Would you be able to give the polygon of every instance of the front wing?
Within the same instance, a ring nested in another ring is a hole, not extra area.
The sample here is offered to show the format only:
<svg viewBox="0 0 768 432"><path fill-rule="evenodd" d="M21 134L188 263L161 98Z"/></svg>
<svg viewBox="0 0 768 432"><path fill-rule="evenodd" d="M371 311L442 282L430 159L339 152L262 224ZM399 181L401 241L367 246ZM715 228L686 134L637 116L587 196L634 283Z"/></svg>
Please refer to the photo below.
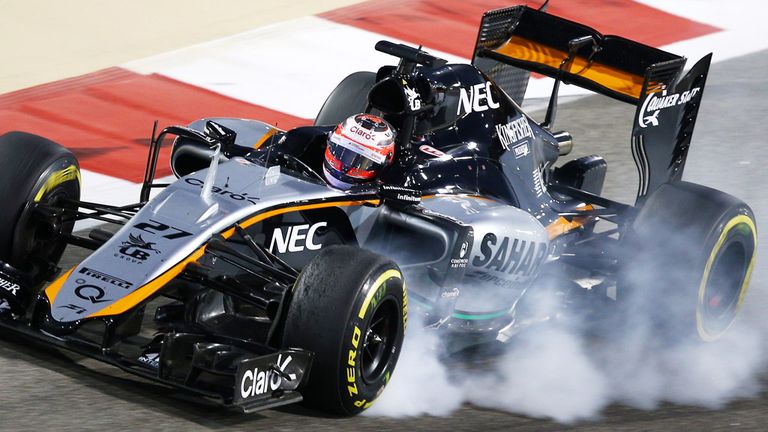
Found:
<svg viewBox="0 0 768 432"><path fill-rule="evenodd" d="M3 316L0 320L0 329L11 332L28 340L66 350L101 361L143 378L215 401L247 413L302 401L300 390L307 381L314 354L305 350L289 348L269 353L258 352L261 346L250 347L224 337L187 333L171 333L160 337L155 345L158 349L149 351L133 346L136 356L126 355L132 347L104 348L85 339L56 336L34 327L30 321Z"/></svg>

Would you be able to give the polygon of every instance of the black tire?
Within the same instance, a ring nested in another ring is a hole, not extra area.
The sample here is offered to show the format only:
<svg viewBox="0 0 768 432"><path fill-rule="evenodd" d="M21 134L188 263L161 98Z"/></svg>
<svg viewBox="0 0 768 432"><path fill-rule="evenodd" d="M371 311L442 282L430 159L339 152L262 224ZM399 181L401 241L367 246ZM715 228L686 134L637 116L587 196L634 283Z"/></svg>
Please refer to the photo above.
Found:
<svg viewBox="0 0 768 432"><path fill-rule="evenodd" d="M22 132L10 132L0 136L0 160L3 164L3 168L0 172L0 200L3 204L3 210L0 214L0 259L28 273L34 284L42 281L38 279L48 270L47 263L57 263L67 244L57 239L56 233L70 234L75 223L66 223L53 228L48 224L41 224L34 217L30 208L35 202L61 202L61 198L80 199L80 174L78 162L71 152L54 142L39 136Z"/></svg>
<svg viewBox="0 0 768 432"><path fill-rule="evenodd" d="M650 319L664 340L677 341L694 337L704 341L712 341L723 335L733 322L744 299L755 261L757 238L755 221L751 209L742 201L725 193L703 186L685 182L674 182L663 185L647 199L623 240L625 255L620 282L619 300L624 292L624 303L640 314L634 316L645 320Z"/></svg>
<svg viewBox="0 0 768 432"><path fill-rule="evenodd" d="M402 346L407 316L407 301L404 282L400 270L394 262L377 254L352 246L333 246L324 249L304 268L295 285L283 335L283 346L307 349L315 353L308 384L302 393L308 405L334 414L355 415L368 408L384 389L394 370Z"/></svg>
<svg viewBox="0 0 768 432"><path fill-rule="evenodd" d="M368 95L371 89L376 82L376 74L372 72L363 71L361 72L356 72L343 79L331 93L320 110L314 122L315 125L337 125L350 116L359 113L365 112L368 104Z"/></svg>

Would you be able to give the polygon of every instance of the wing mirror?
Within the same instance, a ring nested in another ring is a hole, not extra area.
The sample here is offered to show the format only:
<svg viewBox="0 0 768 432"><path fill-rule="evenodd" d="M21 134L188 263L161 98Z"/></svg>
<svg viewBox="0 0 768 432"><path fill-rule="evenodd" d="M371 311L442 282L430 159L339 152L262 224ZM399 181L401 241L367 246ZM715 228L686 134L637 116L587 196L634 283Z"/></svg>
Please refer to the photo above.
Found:
<svg viewBox="0 0 768 432"><path fill-rule="evenodd" d="M210 120L206 122L204 132L205 136L217 143L221 143L222 150L225 154L229 154L234 147L237 134L234 130L228 128L214 121Z"/></svg>

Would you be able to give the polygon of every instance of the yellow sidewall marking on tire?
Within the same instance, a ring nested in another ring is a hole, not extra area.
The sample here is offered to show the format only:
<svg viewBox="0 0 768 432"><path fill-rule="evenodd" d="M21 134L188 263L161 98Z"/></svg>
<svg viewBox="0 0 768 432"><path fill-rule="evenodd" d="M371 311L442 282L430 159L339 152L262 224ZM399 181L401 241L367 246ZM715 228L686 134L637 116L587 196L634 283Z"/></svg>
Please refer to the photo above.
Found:
<svg viewBox="0 0 768 432"><path fill-rule="evenodd" d="M402 280L402 275L398 270L390 269L383 273L375 280L365 298L358 314L358 319L364 319L368 309L379 290L387 280L394 278ZM381 388L379 393L374 396L374 400L369 401L365 399L358 400L353 402L355 406L365 409L369 408L381 392ZM351 397L358 392L356 384L357 379L355 375L355 381L350 387L347 382L347 389ZM356 357L356 352L353 356L352 352L357 350L357 346L354 342L354 334L352 344L354 348L349 350L350 352L348 358L350 362L353 357ZM404 283L403 282L404 300L404 308L406 308L407 300ZM387 372L387 377L385 384L389 381L389 372ZM404 321L406 318L406 312L404 309ZM349 381L349 374L347 378Z"/></svg>
<svg viewBox="0 0 768 432"><path fill-rule="evenodd" d="M401 273L395 269L391 269L381 274L376 280L367 294L358 315L360 319L364 318L372 300L379 289L384 282L391 278L402 279Z"/></svg>
<svg viewBox="0 0 768 432"><path fill-rule="evenodd" d="M39 202L46 193L52 190L56 187L68 181L77 180L79 185L81 182L81 178L79 170L76 165L71 165L63 169L56 171L50 175L37 193L34 199L35 202Z"/></svg>
<svg viewBox="0 0 768 432"><path fill-rule="evenodd" d="M738 311L744 300L756 259L757 238L755 225L751 219L745 215L737 215L727 223L711 252L707 261L699 288L698 302L696 310L696 317L697 331L702 340L709 342L715 340L726 331L732 322L718 334L710 334L704 327L703 307L706 292L706 288L714 261L726 239L728 234L732 229L741 224L746 224L749 228L753 237L755 247L740 289L739 295L736 307L736 311Z"/></svg>

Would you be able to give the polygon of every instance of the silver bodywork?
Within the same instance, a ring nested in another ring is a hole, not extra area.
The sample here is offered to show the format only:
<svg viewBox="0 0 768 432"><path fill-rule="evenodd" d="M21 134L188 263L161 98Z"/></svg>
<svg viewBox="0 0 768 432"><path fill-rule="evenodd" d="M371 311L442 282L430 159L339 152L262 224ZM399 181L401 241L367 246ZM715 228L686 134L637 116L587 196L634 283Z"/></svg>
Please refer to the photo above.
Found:
<svg viewBox="0 0 768 432"><path fill-rule="evenodd" d="M345 196L342 192L283 174L272 184L266 184L264 179L268 169L239 158L221 164L209 199L202 199L201 192L207 170L191 174L178 180L153 199L125 226L97 251L77 266L61 288L52 305L52 317L58 321L67 322L79 320L108 307L160 276L204 245L211 236L260 211L274 206L301 200L312 200ZM140 238L152 249L143 248L134 241ZM164 230L154 229L163 225L170 226ZM138 230L142 224L150 225Z"/></svg>
<svg viewBox="0 0 768 432"><path fill-rule="evenodd" d="M547 254L549 242L545 227L530 214L520 209L479 197L459 196L439 196L423 201L423 206L437 213L448 215L473 228L474 234L474 243L464 259L468 260L464 283L459 287L459 294L456 305L457 310L479 315L508 310L513 307L538 274L537 270Z"/></svg>
<svg viewBox="0 0 768 432"><path fill-rule="evenodd" d="M98 250L74 269L57 292L51 306L53 318L60 322L73 322L90 316L111 315L124 312L127 306L119 301L132 295L131 307L161 288L163 283L153 283L186 259L194 259L211 237L230 228L235 224L272 208L349 197L345 192L275 171L238 157L228 161L223 159L215 174L210 195L202 193L209 170L205 169L182 177L157 195L126 225ZM525 292L535 278L549 247L547 233L542 223L526 211L485 198L455 195L439 195L423 199L422 205L426 210L471 227L474 232L474 241L452 264L466 269L464 280L457 288L456 309L477 316L509 311ZM367 248L370 235L386 207L349 206L344 209L360 245ZM238 131L238 146L249 147L261 140L272 128L262 122L233 119L214 119ZM433 301L436 288L432 283L409 283L409 290ZM401 262L393 252L390 256L405 270L425 270L432 262ZM452 246L444 243L443 251L434 251L444 260ZM200 120L190 126L202 130L206 120ZM371 191L370 198L376 199L375 191Z"/></svg>

